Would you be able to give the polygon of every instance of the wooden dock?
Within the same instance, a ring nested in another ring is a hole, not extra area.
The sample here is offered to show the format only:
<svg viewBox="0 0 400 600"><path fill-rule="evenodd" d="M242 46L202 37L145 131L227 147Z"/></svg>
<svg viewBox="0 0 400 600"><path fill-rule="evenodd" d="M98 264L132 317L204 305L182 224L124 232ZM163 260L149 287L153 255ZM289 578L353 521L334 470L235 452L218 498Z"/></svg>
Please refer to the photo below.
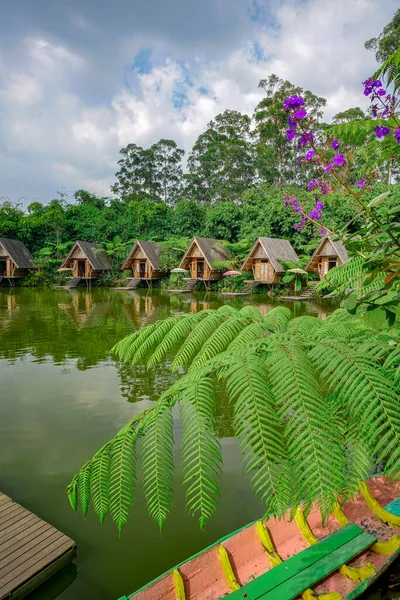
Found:
<svg viewBox="0 0 400 600"><path fill-rule="evenodd" d="M59 570L73 560L76 554L76 545L74 541L38 517L15 502L9 497L0 493L0 600L7 598L18 600L25 597Z"/></svg>

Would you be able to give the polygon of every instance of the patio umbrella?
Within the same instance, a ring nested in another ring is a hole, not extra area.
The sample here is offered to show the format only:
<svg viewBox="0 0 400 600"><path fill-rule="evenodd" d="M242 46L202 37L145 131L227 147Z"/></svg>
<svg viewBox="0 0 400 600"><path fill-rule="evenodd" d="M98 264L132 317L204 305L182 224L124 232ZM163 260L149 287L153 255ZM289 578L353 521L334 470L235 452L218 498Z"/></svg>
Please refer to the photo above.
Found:
<svg viewBox="0 0 400 600"><path fill-rule="evenodd" d="M241 272L233 270L229 270L231 271L228 271L224 273L223 272L223 276L240 275L241 275Z"/></svg>
<svg viewBox="0 0 400 600"><path fill-rule="evenodd" d="M187 269L179 268L175 268L171 270L171 273L183 273L187 272Z"/></svg>

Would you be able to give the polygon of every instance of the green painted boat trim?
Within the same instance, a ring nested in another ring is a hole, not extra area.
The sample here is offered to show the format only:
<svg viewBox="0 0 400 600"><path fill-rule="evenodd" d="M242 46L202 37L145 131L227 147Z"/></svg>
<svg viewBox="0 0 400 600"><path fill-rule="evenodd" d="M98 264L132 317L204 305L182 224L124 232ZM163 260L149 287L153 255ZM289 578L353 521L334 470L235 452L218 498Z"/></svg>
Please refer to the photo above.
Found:
<svg viewBox="0 0 400 600"><path fill-rule="evenodd" d="M212 544L203 549L166 571L138 589L130 595L121 597L117 600L131 600L135 595L149 587L162 578L172 573L174 569L178 569L183 565L225 541L235 535L257 523L257 519L222 537ZM342 600L353 600L363 593L370 585L376 581L387 568L400 554L400 550L392 555L391 556L380 571L370 578L362 583L345 598ZM400 516L400 496L387 505L385 509L397 516ZM226 597L233 600L240 600L241 597L245 598L245 596L233 596L239 592L234 592ZM382 473L376 473L371 478L380 474ZM241 592L243 590L237 590Z"/></svg>

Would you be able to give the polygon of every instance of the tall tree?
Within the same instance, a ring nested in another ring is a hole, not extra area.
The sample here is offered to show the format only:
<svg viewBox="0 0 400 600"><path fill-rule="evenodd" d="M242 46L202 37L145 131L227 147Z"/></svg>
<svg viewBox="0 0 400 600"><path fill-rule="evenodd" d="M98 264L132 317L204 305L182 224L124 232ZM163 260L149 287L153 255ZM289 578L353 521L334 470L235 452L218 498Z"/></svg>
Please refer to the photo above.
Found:
<svg viewBox="0 0 400 600"><path fill-rule="evenodd" d="M111 186L112 192L128 200L150 200L154 202L164 202L171 205L176 201L181 187L182 173L182 160L184 153L173 140L162 139L149 148L145 149L135 144L130 144L119 151L122 157L118 162L120 169L116 174L117 182Z"/></svg>
<svg viewBox="0 0 400 600"><path fill-rule="evenodd" d="M365 42L365 49L372 50L375 52L376 60L380 63L384 62L391 55L400 47L400 7L395 13L392 19L383 29L379 36L370 39Z"/></svg>
<svg viewBox="0 0 400 600"><path fill-rule="evenodd" d="M253 185L255 172L253 147L251 137L251 121L248 116L232 110L226 110L223 114L219 114L215 119L208 124L206 131L199 136L189 156L188 162L187 193L201 202L207 204L222 200L232 202L239 201L244 191Z"/></svg>
<svg viewBox="0 0 400 600"><path fill-rule="evenodd" d="M154 165L154 181L163 202L170 205L175 204L179 197L182 187L182 180L183 176L182 165L182 161L184 154L184 150L179 149L175 141L166 139L162 139L158 142L151 146L150 150L152 154L152 158Z"/></svg>
<svg viewBox="0 0 400 600"><path fill-rule="evenodd" d="M259 181L281 185L297 181L298 174L294 166L294 154L293 145L288 142L284 134L288 127L288 118L283 106L283 100L294 94L301 95L309 108L309 114L317 121L321 119L323 114L323 107L327 104L325 99L283 80L273 74L266 79L260 80L259 87L265 90L266 96L256 107L254 112L256 148L256 163Z"/></svg>

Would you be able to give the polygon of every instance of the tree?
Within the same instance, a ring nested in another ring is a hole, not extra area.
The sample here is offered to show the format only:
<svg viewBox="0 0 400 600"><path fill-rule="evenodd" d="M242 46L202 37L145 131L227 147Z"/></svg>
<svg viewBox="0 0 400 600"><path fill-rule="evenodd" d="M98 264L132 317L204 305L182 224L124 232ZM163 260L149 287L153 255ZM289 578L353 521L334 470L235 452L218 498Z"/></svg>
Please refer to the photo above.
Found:
<svg viewBox="0 0 400 600"><path fill-rule="evenodd" d="M223 114L219 114L214 120L208 123L207 130L199 136L188 158L187 194L204 204L209 204L220 200L232 202L239 201L242 194L247 188L253 186L255 173L254 162L254 155L250 129L251 121L248 116L232 110L226 110Z"/></svg>
<svg viewBox="0 0 400 600"><path fill-rule="evenodd" d="M396 379L399 357L395 335L387 331L383 337L341 308L324 320L309 315L293 319L289 308L277 307L264 316L252 305L237 310L229 305L218 309L170 317L136 331L114 347L113 352L118 359L133 365L144 364L151 370L173 352L172 371L178 373L188 369L152 406L131 420L87 462L73 478L67 490L71 505L76 510L79 503L85 516L91 501L102 523L108 511L120 532L127 521L135 492L137 443L139 438L144 489L150 514L161 530L172 506L174 481L173 423L172 408L179 403L182 432L182 469L188 512L197 517L201 530L217 509L220 491L220 475L223 465L215 415L217 398L222 385L234 410L234 428L245 469L255 494L261 497L267 514L282 516L290 506L293 512L301 503L307 516L315 502L325 519L332 511L339 499L343 502L359 494L359 484L367 479L374 465L382 464L386 476L398 478L400 467L400 418Z"/></svg>
<svg viewBox="0 0 400 600"><path fill-rule="evenodd" d="M147 150L133 143L121 149L120 154L124 157L118 161L120 168L116 174L117 182L111 186L111 191L119 195L127 201L146 199L155 202L164 202L172 205L176 200L181 188L182 170L181 163L185 151L178 148L176 143L171 140L162 139Z"/></svg>
<svg viewBox="0 0 400 600"><path fill-rule="evenodd" d="M182 188L182 179L183 175L182 166L182 161L184 154L184 150L179 149L175 141L166 139L162 139L158 142L151 146L150 151L152 152L154 164L154 178L155 184L159 190L159 194L163 202L169 205L174 205L178 198Z"/></svg>
<svg viewBox="0 0 400 600"><path fill-rule="evenodd" d="M222 240L226 240L230 242L235 242L238 240L242 215L242 209L239 205L228 202L219 202L207 210L205 220L205 227L204 232L206 236Z"/></svg>
<svg viewBox="0 0 400 600"><path fill-rule="evenodd" d="M382 63L400 47L400 8L395 13L392 19L383 29L379 36L370 39L365 42L365 48L374 51L377 62Z"/></svg>
<svg viewBox="0 0 400 600"><path fill-rule="evenodd" d="M256 148L256 164L259 181L280 185L297 182L298 180L294 166L295 156L291 145L283 134L288 128L287 114L284 109L283 100L293 94L303 95L307 102L310 116L318 122L323 116L322 108L327 104L325 99L294 85L288 81L283 80L273 74L266 79L260 81L259 87L265 90L266 96L256 107L254 112Z"/></svg>
<svg viewBox="0 0 400 600"><path fill-rule="evenodd" d="M335 115L331 121L335 124L346 123L361 120L365 120L366 116L362 109L359 107L353 107L355 108L350 108L340 112Z"/></svg>
<svg viewBox="0 0 400 600"><path fill-rule="evenodd" d="M205 211L201 205L193 199L180 199L175 206L173 216L173 230L175 235L185 237L192 237L202 232L204 228Z"/></svg>

